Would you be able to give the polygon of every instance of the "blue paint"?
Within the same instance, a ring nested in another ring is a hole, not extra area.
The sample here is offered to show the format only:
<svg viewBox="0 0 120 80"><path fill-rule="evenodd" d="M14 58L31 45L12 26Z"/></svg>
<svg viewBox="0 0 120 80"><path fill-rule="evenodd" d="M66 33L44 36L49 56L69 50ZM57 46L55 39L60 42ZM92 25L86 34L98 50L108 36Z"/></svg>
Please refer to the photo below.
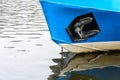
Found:
<svg viewBox="0 0 120 80"><path fill-rule="evenodd" d="M115 0L117 1L111 0L73 0L75 1L71 0L40 0L42 6L46 19L51 35L51 37L53 40L55 42L59 44L60 43L73 43L70 37L66 31L65 28L67 28L69 24L73 21L75 17L91 12L92 12L98 24L101 31L97 36L95 36L83 41L78 42L80 43L89 42L98 42L115 41L120 41L120 23L119 25L120 17L120 0Z"/></svg>

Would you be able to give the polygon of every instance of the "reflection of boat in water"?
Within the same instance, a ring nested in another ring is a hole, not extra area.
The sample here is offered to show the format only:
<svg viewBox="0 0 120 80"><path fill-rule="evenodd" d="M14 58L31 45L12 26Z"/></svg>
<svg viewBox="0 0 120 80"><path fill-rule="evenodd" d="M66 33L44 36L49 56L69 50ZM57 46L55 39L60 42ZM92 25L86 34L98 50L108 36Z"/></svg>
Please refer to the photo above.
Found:
<svg viewBox="0 0 120 80"><path fill-rule="evenodd" d="M119 80L120 78L119 73L120 75L120 68L118 67L106 67L101 69L99 68L93 69L82 71L77 71L69 72L68 71L67 76L61 77L56 80Z"/></svg>
<svg viewBox="0 0 120 80"><path fill-rule="evenodd" d="M93 51L97 51L95 50L101 51L112 50L116 50L120 49L120 30L119 32L120 26L119 22L120 16L120 6L118 5L120 2L119 0L116 1L112 0L89 0L76 0L72 1L68 0L40 0L48 25L49 29L51 34L52 40L61 46L70 51L75 53Z"/></svg>
<svg viewBox="0 0 120 80"><path fill-rule="evenodd" d="M63 63L64 63L63 67L64 66L62 70L60 67L60 62L63 60L57 59L52 60L57 63L59 64L55 66L55 65L50 67L55 74L50 76L48 80L119 80L120 78L119 73L120 75L120 52L115 51L113 52L114 51L107 53L95 53L91 52L93 53L79 54L74 55L74 57L71 57L71 59L68 58L73 55L70 55L72 54L67 52L67 58L64 58ZM66 60L69 59L69 61Z"/></svg>
<svg viewBox="0 0 120 80"><path fill-rule="evenodd" d="M70 77L67 79L63 79L66 80L98 80L93 77L94 76L87 75L79 74L75 72L69 73Z"/></svg>

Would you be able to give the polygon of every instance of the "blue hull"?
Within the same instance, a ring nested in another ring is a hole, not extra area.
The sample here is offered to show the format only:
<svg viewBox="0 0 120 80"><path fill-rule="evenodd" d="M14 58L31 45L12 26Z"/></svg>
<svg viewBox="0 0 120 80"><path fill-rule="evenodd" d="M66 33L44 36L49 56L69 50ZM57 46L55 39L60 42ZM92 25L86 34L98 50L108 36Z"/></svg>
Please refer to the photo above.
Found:
<svg viewBox="0 0 120 80"><path fill-rule="evenodd" d="M117 1L112 0L106 1L108 0L83 0L85 1L80 0L76 0L72 1L68 0L40 0L40 2L42 6L44 14L46 18L47 23L51 34L52 40L59 44L60 43L75 43L77 42L73 42L70 37L66 30L66 29L77 16L80 16L89 13L93 13L94 16L99 27L100 31L98 34L85 40L83 40L76 43L96 42L100 42L115 41L120 41L120 21L120 0L115 0Z"/></svg>

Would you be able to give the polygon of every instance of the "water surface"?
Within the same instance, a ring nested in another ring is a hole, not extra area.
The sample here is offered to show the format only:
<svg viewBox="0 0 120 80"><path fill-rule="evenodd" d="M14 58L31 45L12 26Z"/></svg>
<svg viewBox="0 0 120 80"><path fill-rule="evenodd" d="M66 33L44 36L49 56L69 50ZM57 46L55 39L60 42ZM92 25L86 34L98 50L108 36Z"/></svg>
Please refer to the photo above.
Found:
<svg viewBox="0 0 120 80"><path fill-rule="evenodd" d="M46 22L43 15L39 2L39 0L0 0L0 80L47 80L47 79L50 74L52 74L51 69L50 71L49 66L55 64L50 60L55 57L60 57L58 53L60 49L59 48L56 44L51 41L47 26Z"/></svg>

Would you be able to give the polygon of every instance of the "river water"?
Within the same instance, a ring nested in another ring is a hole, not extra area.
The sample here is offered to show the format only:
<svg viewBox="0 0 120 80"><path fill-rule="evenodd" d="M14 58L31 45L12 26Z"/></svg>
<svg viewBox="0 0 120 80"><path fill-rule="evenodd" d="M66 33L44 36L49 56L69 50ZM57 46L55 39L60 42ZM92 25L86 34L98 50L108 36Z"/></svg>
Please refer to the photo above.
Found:
<svg viewBox="0 0 120 80"><path fill-rule="evenodd" d="M56 45L51 39L47 25L40 5L39 0L0 0L0 80L76 80L119 80L120 78L119 76L120 72L120 51L115 52L101 53L96 53L78 54L76 55L68 52L64 52L64 57L62 60L59 53L61 50L60 46ZM113 71L115 75L112 74Z"/></svg>
<svg viewBox="0 0 120 80"><path fill-rule="evenodd" d="M48 29L39 3L39 0L0 0L0 80L47 80L48 76L53 73L52 72L49 68L49 66L55 64L50 60L55 57L58 58L61 56L58 54L60 50L60 47L51 41Z"/></svg>

